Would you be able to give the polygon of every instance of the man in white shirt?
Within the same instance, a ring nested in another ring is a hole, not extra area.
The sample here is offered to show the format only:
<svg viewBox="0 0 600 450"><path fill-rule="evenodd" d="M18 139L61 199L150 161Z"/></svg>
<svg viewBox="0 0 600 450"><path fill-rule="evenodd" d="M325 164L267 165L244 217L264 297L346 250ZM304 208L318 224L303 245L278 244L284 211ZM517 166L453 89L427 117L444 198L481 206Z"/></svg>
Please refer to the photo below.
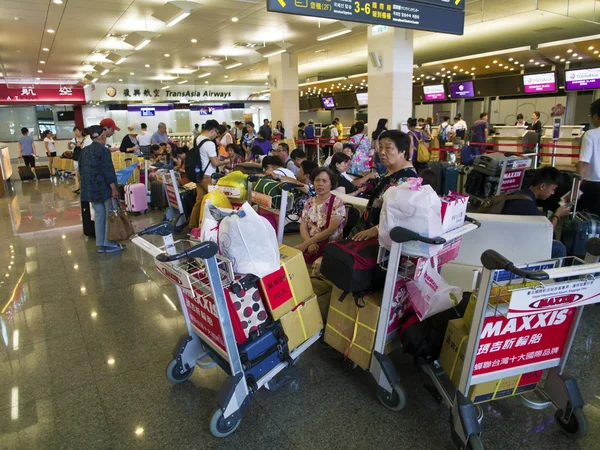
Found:
<svg viewBox="0 0 600 450"><path fill-rule="evenodd" d="M444 120L440 126L439 125L438 138L440 147L445 147L446 143L449 139L450 136L453 131L452 127L449 122L451 118L448 116L444 116Z"/></svg>
<svg viewBox="0 0 600 450"><path fill-rule="evenodd" d="M147 132L147 123L141 123L141 132L137 136L137 141L143 156L150 156L151 150L150 152L151 144L151 135Z"/></svg>
<svg viewBox="0 0 600 450"><path fill-rule="evenodd" d="M190 152L199 151L199 158L197 158L198 163L195 169L198 174L202 173L202 179L199 183L197 180L190 180L196 182L196 201L190 217L189 224L189 228L198 228L199 224L201 207L204 196L208 193L211 182L211 177L218 167L229 163L229 159L220 160L217 155L216 143L213 141L218 137L220 125L216 120L211 119L206 122L202 132L196 139L195 145L200 148L190 150Z"/></svg>
<svg viewBox="0 0 600 450"><path fill-rule="evenodd" d="M578 210L586 210L596 215L600 215L600 100L595 100L590 107L590 115L594 129L590 129L583 135L578 166L578 172L583 178L583 182L580 188L583 194L578 204Z"/></svg>
<svg viewBox="0 0 600 450"><path fill-rule="evenodd" d="M283 162L279 156L265 156L262 160L261 164L264 172L266 176L271 176L277 178L283 177L287 177L295 179L295 175L292 171L288 169L283 167Z"/></svg>
<svg viewBox="0 0 600 450"><path fill-rule="evenodd" d="M460 113L459 113L455 116L454 120L454 124L453 129L455 136L460 138L462 140L466 140L467 132L467 124L462 118L462 117Z"/></svg>

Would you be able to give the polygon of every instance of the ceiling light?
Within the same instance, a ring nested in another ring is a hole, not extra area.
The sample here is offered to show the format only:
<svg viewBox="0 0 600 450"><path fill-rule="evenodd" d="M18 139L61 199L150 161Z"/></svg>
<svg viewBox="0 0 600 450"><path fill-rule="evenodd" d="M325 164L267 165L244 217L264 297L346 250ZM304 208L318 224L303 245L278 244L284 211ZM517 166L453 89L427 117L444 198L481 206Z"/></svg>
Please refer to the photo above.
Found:
<svg viewBox="0 0 600 450"><path fill-rule="evenodd" d="M168 28L179 22L189 16L192 10L200 6L198 3L187 1L169 1L151 15L164 22Z"/></svg>
<svg viewBox="0 0 600 450"><path fill-rule="evenodd" d="M368 76L368 73L358 73L360 74L356 74L348 76L347 79L362 78ZM365 81L363 78L363 82Z"/></svg>
<svg viewBox="0 0 600 450"><path fill-rule="evenodd" d="M45 64L46 62L42 60L41 59L40 64Z"/></svg>
<svg viewBox="0 0 600 450"><path fill-rule="evenodd" d="M239 19L236 17L232 17L231 20L233 22L238 22Z"/></svg>
<svg viewBox="0 0 600 450"><path fill-rule="evenodd" d="M524 64L520 64L520 67L524 67Z"/></svg>
<svg viewBox="0 0 600 450"><path fill-rule="evenodd" d="M235 59L230 58L230 59L227 60L220 63L220 65L224 67L226 69L230 69L241 66L242 64L243 63Z"/></svg>
<svg viewBox="0 0 600 450"><path fill-rule="evenodd" d="M225 75L224 78L227 79L228 77L228 75Z"/></svg>
<svg viewBox="0 0 600 450"><path fill-rule="evenodd" d="M209 82L210 81L205 81L205 84L208 84Z"/></svg>
<svg viewBox="0 0 600 450"><path fill-rule="evenodd" d="M46 52L50 51L49 50L49 48L43 48L42 50Z"/></svg>
<svg viewBox="0 0 600 450"><path fill-rule="evenodd" d="M440 75L440 72L436 72L436 75Z"/></svg>
<svg viewBox="0 0 600 450"><path fill-rule="evenodd" d="M598 54L599 52L599 50L595 50L594 53L594 54Z"/></svg>
<svg viewBox="0 0 600 450"><path fill-rule="evenodd" d="M560 56L556 55L558 56L555 56L555 59L560 59Z"/></svg>
<svg viewBox="0 0 600 450"><path fill-rule="evenodd" d="M455 71L457 68L458 70L458 66L454 66Z"/></svg>
<svg viewBox="0 0 600 450"><path fill-rule="evenodd" d="M199 78L203 78L211 75L211 73L204 70L200 70L194 73Z"/></svg>
<svg viewBox="0 0 600 450"><path fill-rule="evenodd" d="M510 68L510 71L514 71L514 68Z"/></svg>
<svg viewBox="0 0 600 450"><path fill-rule="evenodd" d="M509 58L509 61L513 61L514 58L510 57L512 58Z"/></svg>
<svg viewBox="0 0 600 450"><path fill-rule="evenodd" d="M107 59L113 63L113 64L118 65L125 61L127 58L123 56L116 53L111 52L106 56L106 60Z"/></svg>
<svg viewBox="0 0 600 450"><path fill-rule="evenodd" d="M124 80L122 79L118 79L119 82L122 82Z"/></svg>
<svg viewBox="0 0 600 450"><path fill-rule="evenodd" d="M39 73L43 73L43 71L41 70L36 71Z"/></svg>
<svg viewBox="0 0 600 450"><path fill-rule="evenodd" d="M336 22L332 24L327 26L320 29L325 33L317 37L317 41L323 41L343 35L351 32L352 30L340 22Z"/></svg>
<svg viewBox="0 0 600 450"><path fill-rule="evenodd" d="M545 67L545 64L541 64L540 67Z"/></svg>
<svg viewBox="0 0 600 450"><path fill-rule="evenodd" d="M131 77L132 76L136 74L134 72L130 72Z"/></svg>
<svg viewBox="0 0 600 450"><path fill-rule="evenodd" d="M93 83L97 82L98 78L94 78L90 81Z"/></svg>
<svg viewBox="0 0 600 450"><path fill-rule="evenodd" d="M478 60L484 58L494 57L500 55L519 53L529 51L531 50L531 46L527 45L529 46L525 46L483 53L469 55L465 57L461 57L444 60L429 62L421 64L421 67L425 67L438 66L450 63L464 63L465 60Z"/></svg>
<svg viewBox="0 0 600 450"><path fill-rule="evenodd" d="M497 64L497 60L493 60L493 63L496 64Z"/></svg>
<svg viewBox="0 0 600 450"><path fill-rule="evenodd" d="M499 67L503 67L504 65L503 64L499 64Z"/></svg>
<svg viewBox="0 0 600 450"><path fill-rule="evenodd" d="M583 57L581 56L579 56L578 59L579 60L583 59Z"/></svg>
<svg viewBox="0 0 600 450"><path fill-rule="evenodd" d="M181 80L183 81L178 81L177 84L179 85L183 84L188 83L188 80Z"/></svg>
<svg viewBox="0 0 600 450"><path fill-rule="evenodd" d="M156 34L143 31L134 31L128 35L124 40L125 43L134 47L135 50L139 50L146 46Z"/></svg>
<svg viewBox="0 0 600 450"><path fill-rule="evenodd" d="M519 62L515 60L514 63L514 64L518 65L519 63Z"/></svg>
<svg viewBox="0 0 600 450"><path fill-rule="evenodd" d="M169 85L162 87L161 90L162 90L170 88L170 85Z"/></svg>
<svg viewBox="0 0 600 450"><path fill-rule="evenodd" d="M47 32L51 34L56 32L55 31L54 29L53 29L47 29Z"/></svg>
<svg viewBox="0 0 600 450"><path fill-rule="evenodd" d="M535 65L540 65L540 63L539 62L535 62Z"/></svg>
<svg viewBox="0 0 600 450"><path fill-rule="evenodd" d="M312 86L313 85L319 84L323 84L336 81L345 80L348 78L346 77L337 77L335 78L327 79L310 82L309 82L298 84L298 87Z"/></svg>
<svg viewBox="0 0 600 450"><path fill-rule="evenodd" d="M594 46L590 46L589 45L588 50L593 50L594 48Z"/></svg>
<svg viewBox="0 0 600 450"><path fill-rule="evenodd" d="M568 49L567 52L567 53L571 53L574 51L572 49Z"/></svg>
<svg viewBox="0 0 600 450"><path fill-rule="evenodd" d="M170 54L166 53L165 52L164 57L168 57L166 58L170 57Z"/></svg>
<svg viewBox="0 0 600 450"><path fill-rule="evenodd" d="M474 67L471 68L472 71L477 69Z"/></svg>
<svg viewBox="0 0 600 450"><path fill-rule="evenodd" d="M40 78L38 77L36 77L36 80L40 80Z"/></svg>
<svg viewBox="0 0 600 450"><path fill-rule="evenodd" d="M258 48L253 49L260 54L265 58L286 52L286 49L282 48L279 45L275 44L271 44L273 45L268 45L264 47Z"/></svg>
<svg viewBox="0 0 600 450"><path fill-rule="evenodd" d="M63 1L61 0L53 0L53 3L58 4L63 4Z"/></svg>
<svg viewBox="0 0 600 450"><path fill-rule="evenodd" d="M151 66L149 64L145 64L145 67L148 68Z"/></svg>
<svg viewBox="0 0 600 450"><path fill-rule="evenodd" d="M561 62L565 62L565 59L563 58L559 61Z"/></svg>
<svg viewBox="0 0 600 450"><path fill-rule="evenodd" d="M457 76L456 75L455 71L454 73L452 73L453 76Z"/></svg>
<svg viewBox="0 0 600 450"><path fill-rule="evenodd" d="M485 68L488 69L491 67L488 65L486 65Z"/></svg>

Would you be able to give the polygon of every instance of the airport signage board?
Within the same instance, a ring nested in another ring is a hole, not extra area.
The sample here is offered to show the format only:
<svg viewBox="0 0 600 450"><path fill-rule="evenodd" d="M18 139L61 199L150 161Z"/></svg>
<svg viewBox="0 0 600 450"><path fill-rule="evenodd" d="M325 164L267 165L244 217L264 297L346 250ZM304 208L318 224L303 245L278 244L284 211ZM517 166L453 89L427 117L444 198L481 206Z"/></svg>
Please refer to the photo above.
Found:
<svg viewBox="0 0 600 450"><path fill-rule="evenodd" d="M593 89L600 89L600 68L590 68L586 69L565 70L565 88L567 91Z"/></svg>
<svg viewBox="0 0 600 450"><path fill-rule="evenodd" d="M528 74L523 76L524 91L526 94L533 93L541 93L556 92L556 81L555 72L550 72L548 73L532 74Z"/></svg>
<svg viewBox="0 0 600 450"><path fill-rule="evenodd" d="M464 0L451 0L447 2L443 0L420 0L416 1L400 0L370 1L364 0L267 0L267 11L298 15L307 16L379 25L460 35L464 33Z"/></svg>
<svg viewBox="0 0 600 450"><path fill-rule="evenodd" d="M86 102L84 89L80 86L66 85L20 84L0 84L0 104L46 103L54 104L57 103L81 104Z"/></svg>

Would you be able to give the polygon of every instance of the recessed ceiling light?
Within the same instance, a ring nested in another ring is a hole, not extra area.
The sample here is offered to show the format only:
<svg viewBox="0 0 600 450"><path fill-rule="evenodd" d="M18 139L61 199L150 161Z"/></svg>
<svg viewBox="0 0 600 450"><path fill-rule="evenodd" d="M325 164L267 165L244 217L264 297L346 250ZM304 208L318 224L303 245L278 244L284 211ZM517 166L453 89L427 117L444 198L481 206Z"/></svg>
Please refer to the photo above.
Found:
<svg viewBox="0 0 600 450"><path fill-rule="evenodd" d="M224 78L227 79L228 77L228 75L225 75Z"/></svg>
<svg viewBox="0 0 600 450"><path fill-rule="evenodd" d="M53 29L47 29L47 32L51 34L55 32L55 30Z"/></svg>
<svg viewBox="0 0 600 450"><path fill-rule="evenodd" d="M512 58L509 58L509 61L513 61L514 58L510 57Z"/></svg>
<svg viewBox="0 0 600 450"><path fill-rule="evenodd" d="M36 80L40 80L40 78L38 77L36 77Z"/></svg>
<svg viewBox="0 0 600 450"><path fill-rule="evenodd" d="M588 50L593 50L594 48L594 46L590 46L589 45Z"/></svg>
<svg viewBox="0 0 600 450"><path fill-rule="evenodd" d="M119 82L122 82L124 80L122 79L118 79Z"/></svg>
<svg viewBox="0 0 600 450"><path fill-rule="evenodd" d="M599 52L600 51L596 50L595 49L594 54L598 54Z"/></svg>
<svg viewBox="0 0 600 450"><path fill-rule="evenodd" d="M464 73L468 75L470 73L468 71Z"/></svg>
<svg viewBox="0 0 600 450"><path fill-rule="evenodd" d="M556 57L555 55L555 59L560 59L560 57L558 54Z"/></svg>
<svg viewBox="0 0 600 450"><path fill-rule="evenodd" d="M518 65L519 63L519 62L515 60L514 63L514 64Z"/></svg>
<svg viewBox="0 0 600 450"><path fill-rule="evenodd" d="M510 68L510 71L514 71L514 68Z"/></svg>
<svg viewBox="0 0 600 450"><path fill-rule="evenodd" d="M578 59L579 60L583 59L583 57L581 56L579 56Z"/></svg>
<svg viewBox="0 0 600 450"><path fill-rule="evenodd" d="M457 74L455 72L451 74L454 76Z"/></svg>
<svg viewBox="0 0 600 450"><path fill-rule="evenodd" d="M572 55L573 57L577 57L579 55L577 53L573 53Z"/></svg>
<svg viewBox="0 0 600 450"><path fill-rule="evenodd" d="M499 67L503 67L503 64L499 64Z"/></svg>
<svg viewBox="0 0 600 450"><path fill-rule="evenodd" d="M36 71L39 73L43 73L43 71L41 70Z"/></svg>
<svg viewBox="0 0 600 450"><path fill-rule="evenodd" d="M17 21L21 20L21 18L19 17L14 17L14 20Z"/></svg>
<svg viewBox="0 0 600 450"><path fill-rule="evenodd" d="M545 67L545 64L541 64L540 67Z"/></svg>
<svg viewBox="0 0 600 450"><path fill-rule="evenodd" d="M477 68L473 67L471 69L472 71L476 69Z"/></svg>
<svg viewBox="0 0 600 450"><path fill-rule="evenodd" d="M232 17L231 20L233 22L238 22L239 19L236 17Z"/></svg>
<svg viewBox="0 0 600 450"><path fill-rule="evenodd" d="M46 63L43 59L42 61L41 59L40 64L45 64Z"/></svg>
<svg viewBox="0 0 600 450"><path fill-rule="evenodd" d="M168 58L169 56L170 58L170 54L166 53L163 55Z"/></svg>
<svg viewBox="0 0 600 450"><path fill-rule="evenodd" d="M535 65L540 65L540 63L539 62L535 62Z"/></svg>
<svg viewBox="0 0 600 450"><path fill-rule="evenodd" d="M145 67L148 68L151 66L148 64L146 64Z"/></svg>
<svg viewBox="0 0 600 450"><path fill-rule="evenodd" d="M132 76L136 74L134 72L130 72L130 76L131 74Z"/></svg>
<svg viewBox="0 0 600 450"><path fill-rule="evenodd" d="M567 53L571 53L574 51L572 49L568 49L567 52Z"/></svg>
<svg viewBox="0 0 600 450"><path fill-rule="evenodd" d="M458 69L458 66L454 66L454 69Z"/></svg>
<svg viewBox="0 0 600 450"><path fill-rule="evenodd" d="M520 64L520 67L524 67L524 64Z"/></svg>
<svg viewBox="0 0 600 450"><path fill-rule="evenodd" d="M42 50L46 52L50 51L49 50L49 48L43 48Z"/></svg>
<svg viewBox="0 0 600 450"><path fill-rule="evenodd" d="M205 84L208 84L209 82L210 81L205 81Z"/></svg>
<svg viewBox="0 0 600 450"><path fill-rule="evenodd" d="M63 1L61 0L53 0L53 3L58 4L63 4Z"/></svg>
<svg viewBox="0 0 600 450"><path fill-rule="evenodd" d="M491 67L488 65L486 65L485 68L488 69Z"/></svg>
<svg viewBox="0 0 600 450"><path fill-rule="evenodd" d="M440 72L436 72L436 75L440 75Z"/></svg>
<svg viewBox="0 0 600 450"><path fill-rule="evenodd" d="M192 44L193 43L197 43L198 42L197 39L191 39Z"/></svg>
<svg viewBox="0 0 600 450"><path fill-rule="evenodd" d="M497 64L497 60L493 60L493 63L496 64Z"/></svg>
<svg viewBox="0 0 600 450"><path fill-rule="evenodd" d="M563 58L559 61L561 62L565 62L565 59Z"/></svg>

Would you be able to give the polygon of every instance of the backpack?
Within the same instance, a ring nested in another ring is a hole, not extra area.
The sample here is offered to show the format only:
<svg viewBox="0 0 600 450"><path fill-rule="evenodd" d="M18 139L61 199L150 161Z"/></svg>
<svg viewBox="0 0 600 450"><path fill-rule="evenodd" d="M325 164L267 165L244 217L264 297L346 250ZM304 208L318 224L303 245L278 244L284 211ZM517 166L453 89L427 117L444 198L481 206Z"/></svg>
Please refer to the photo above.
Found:
<svg viewBox="0 0 600 450"><path fill-rule="evenodd" d="M431 157L429 150L422 140L417 138L417 162L420 163L426 163L430 161ZM411 132L414 137L416 137L416 134L415 134Z"/></svg>
<svg viewBox="0 0 600 450"><path fill-rule="evenodd" d="M185 161L185 171L186 177L192 182L199 183L203 180L204 174L208 167L210 163L210 157L206 166L202 170L201 164L200 149L203 144L209 140L208 138L204 138L199 144L194 143L193 148L187 153ZM200 172L196 172L196 168L200 168Z"/></svg>
<svg viewBox="0 0 600 450"><path fill-rule="evenodd" d="M483 201L477 211L477 213L486 214L501 214L504 208L506 201L515 200L524 200L533 201L529 195L523 194L502 194L483 200Z"/></svg>
<svg viewBox="0 0 600 450"><path fill-rule="evenodd" d="M330 127L326 127L322 132L322 138L331 138L331 129Z"/></svg>
<svg viewBox="0 0 600 450"><path fill-rule="evenodd" d="M479 147L473 147L469 145L464 145L461 151L460 164L467 166L472 166L476 158L479 154Z"/></svg>
<svg viewBox="0 0 600 450"><path fill-rule="evenodd" d="M445 127L441 128L440 127L440 131L438 135L439 139L446 141L448 137L448 132L447 130L449 126L449 124L448 123Z"/></svg>

